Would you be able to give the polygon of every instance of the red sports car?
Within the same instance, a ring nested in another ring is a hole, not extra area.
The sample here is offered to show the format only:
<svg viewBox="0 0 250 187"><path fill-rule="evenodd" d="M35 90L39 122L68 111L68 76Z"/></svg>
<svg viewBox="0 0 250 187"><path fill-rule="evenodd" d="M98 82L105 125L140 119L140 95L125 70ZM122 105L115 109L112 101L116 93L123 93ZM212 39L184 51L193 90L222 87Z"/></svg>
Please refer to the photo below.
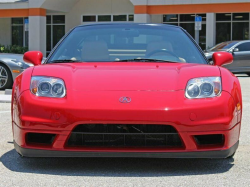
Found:
<svg viewBox="0 0 250 187"><path fill-rule="evenodd" d="M238 147L242 112L242 101L240 84L237 78L227 70L220 66L233 62L232 54L225 52L218 52L213 54L214 65L209 65L201 49L185 30L179 27L169 25L151 24L117 23L119 24L100 24L79 26L70 31L58 44L48 57L45 63L41 63L43 56L41 52L32 51L25 53L24 60L35 65L24 72L16 78L13 88L12 109L12 121L15 149L21 156L28 157L144 157L167 158L223 158L232 157Z"/></svg>

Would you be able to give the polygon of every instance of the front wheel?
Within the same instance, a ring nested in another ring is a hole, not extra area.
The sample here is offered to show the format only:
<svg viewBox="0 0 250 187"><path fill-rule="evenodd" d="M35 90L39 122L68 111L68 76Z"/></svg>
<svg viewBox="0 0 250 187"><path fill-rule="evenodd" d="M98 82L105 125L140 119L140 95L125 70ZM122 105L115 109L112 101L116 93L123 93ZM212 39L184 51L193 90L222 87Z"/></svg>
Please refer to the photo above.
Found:
<svg viewBox="0 0 250 187"><path fill-rule="evenodd" d="M7 66L6 66L2 64L0 64L0 90L4 90L8 88L11 88L12 84L13 84L12 77L11 73Z"/></svg>

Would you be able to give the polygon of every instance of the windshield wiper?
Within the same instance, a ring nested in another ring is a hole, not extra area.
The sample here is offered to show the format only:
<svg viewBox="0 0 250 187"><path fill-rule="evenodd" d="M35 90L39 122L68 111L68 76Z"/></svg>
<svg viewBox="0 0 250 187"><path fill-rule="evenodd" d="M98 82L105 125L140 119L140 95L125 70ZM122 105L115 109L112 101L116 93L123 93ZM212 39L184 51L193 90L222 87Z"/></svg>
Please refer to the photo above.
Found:
<svg viewBox="0 0 250 187"><path fill-rule="evenodd" d="M136 59L132 59L118 60L114 62L164 62L175 63L179 63L175 61L164 60L158 59L144 58L134 58Z"/></svg>
<svg viewBox="0 0 250 187"><path fill-rule="evenodd" d="M79 61L68 59L63 59L61 60L55 60L47 62L48 63L58 63L71 62L79 62Z"/></svg>

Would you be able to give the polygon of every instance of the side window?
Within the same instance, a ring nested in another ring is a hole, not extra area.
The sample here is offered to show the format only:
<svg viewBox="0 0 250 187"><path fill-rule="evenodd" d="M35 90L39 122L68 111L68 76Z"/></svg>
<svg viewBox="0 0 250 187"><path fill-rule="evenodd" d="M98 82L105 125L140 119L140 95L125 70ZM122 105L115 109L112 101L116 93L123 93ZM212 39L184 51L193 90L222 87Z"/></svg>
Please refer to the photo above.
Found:
<svg viewBox="0 0 250 187"><path fill-rule="evenodd" d="M248 51L250 51L250 42L245 43L241 44L240 45L235 48L238 48L239 50L239 52Z"/></svg>

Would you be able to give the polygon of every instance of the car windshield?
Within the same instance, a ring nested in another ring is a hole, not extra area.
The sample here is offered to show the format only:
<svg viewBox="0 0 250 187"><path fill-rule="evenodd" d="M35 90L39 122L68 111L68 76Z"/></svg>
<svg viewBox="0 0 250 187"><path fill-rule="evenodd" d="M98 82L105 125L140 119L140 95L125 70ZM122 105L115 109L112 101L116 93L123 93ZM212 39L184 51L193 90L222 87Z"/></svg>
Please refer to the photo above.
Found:
<svg viewBox="0 0 250 187"><path fill-rule="evenodd" d="M47 63L80 62L117 62L121 61L125 62L128 61L161 62L196 63L205 64L207 63L200 51L184 31L178 27L162 25L129 24L109 24L105 25L92 25L77 27L68 35L54 51L50 58L48 59Z"/></svg>
<svg viewBox="0 0 250 187"><path fill-rule="evenodd" d="M234 45L238 43L239 42L233 41L229 42L225 42L218 44L215 46L207 50L210 51L225 51L229 49L234 46Z"/></svg>

